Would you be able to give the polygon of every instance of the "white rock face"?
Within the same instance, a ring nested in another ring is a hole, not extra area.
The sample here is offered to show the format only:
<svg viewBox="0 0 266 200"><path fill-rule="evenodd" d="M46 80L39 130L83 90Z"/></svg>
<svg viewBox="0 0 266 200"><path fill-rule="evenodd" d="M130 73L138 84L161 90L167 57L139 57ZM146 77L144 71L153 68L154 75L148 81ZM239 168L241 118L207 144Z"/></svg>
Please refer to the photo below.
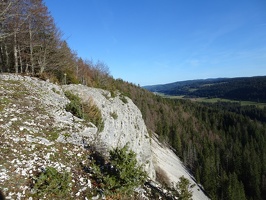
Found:
<svg viewBox="0 0 266 200"><path fill-rule="evenodd" d="M159 168L163 170L168 178L170 183L176 183L178 182L180 177L184 176L185 178L189 180L192 185L194 184L196 185L192 188L193 200L208 200L209 198L203 193L201 189L194 180L190 173L187 171L185 167L181 161L172 150L165 146L161 144L160 143L155 136L152 139L152 148L153 160L155 168Z"/></svg>
<svg viewBox="0 0 266 200"><path fill-rule="evenodd" d="M90 88L82 85L67 85L62 88L69 91L79 96L83 101L88 102L92 99L93 101L101 111L104 122L104 129L102 132L89 135L89 133L87 134L90 138L92 140L101 145L106 146L107 149L118 147L122 147L127 144L128 144L131 149L137 154L137 158L140 163L144 165L146 170L151 178L155 178L155 173L152 161L151 150L151 143L149 135L145 124L140 111L137 107L132 101L132 100L126 97L126 102L123 102L120 95L115 96L117 97L112 98L110 92L103 90L94 88ZM113 117L114 114L117 117Z"/></svg>

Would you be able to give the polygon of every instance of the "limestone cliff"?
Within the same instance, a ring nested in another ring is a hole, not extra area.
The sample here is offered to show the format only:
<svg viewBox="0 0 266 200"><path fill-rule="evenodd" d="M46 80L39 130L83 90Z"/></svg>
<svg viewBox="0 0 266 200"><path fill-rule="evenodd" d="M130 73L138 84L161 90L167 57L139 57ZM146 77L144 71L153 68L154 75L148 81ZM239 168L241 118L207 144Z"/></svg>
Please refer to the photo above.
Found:
<svg viewBox="0 0 266 200"><path fill-rule="evenodd" d="M142 115L140 111L130 98L125 97L118 93L113 97L112 97L110 92L101 89L91 88L81 85L63 85L63 90L71 91L73 93L79 96L83 101L88 102L92 100L99 107L101 111L104 123L104 127L103 131L99 132L95 131L90 128L86 127L79 133L90 141L100 145L101 148L105 147L108 149L118 147L122 147L127 144L135 152L140 163L145 165L145 168L151 178L155 178L155 174L152 161L151 150L151 141L145 124L143 120Z"/></svg>
<svg viewBox="0 0 266 200"><path fill-rule="evenodd" d="M155 179L155 166L165 170L170 181L177 182L182 173L193 182L184 167L175 168L176 162L176 158L173 152L167 154L172 156L163 155L170 149L162 146L151 137L148 132L139 110L130 99L116 92L113 96L107 91L101 89L91 88L81 85L69 85L59 86L48 81L43 81L32 77L7 74L0 74L0 190L10 199L31 199L31 186L30 181L34 176L50 165L60 171L68 171L71 175L71 195L68 199L83 199L91 193L92 184L88 176L80 166L86 165L88 158L87 146L93 146L103 153L106 153L109 149L126 145L136 153L139 164L143 164L151 179ZM69 91L80 97L83 102L91 101L100 109L104 125L103 130L98 130L96 126L92 123L79 118L66 111L66 105L71 101L64 95L65 91ZM193 199L208 199L197 186L194 189L194 194ZM169 166L172 166L171 171Z"/></svg>

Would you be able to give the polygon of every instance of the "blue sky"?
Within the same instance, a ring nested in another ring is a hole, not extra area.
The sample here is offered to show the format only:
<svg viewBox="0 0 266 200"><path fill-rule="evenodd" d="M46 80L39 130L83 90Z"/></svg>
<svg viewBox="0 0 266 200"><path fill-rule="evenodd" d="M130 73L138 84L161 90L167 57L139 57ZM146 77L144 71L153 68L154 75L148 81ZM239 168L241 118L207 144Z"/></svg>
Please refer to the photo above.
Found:
<svg viewBox="0 0 266 200"><path fill-rule="evenodd" d="M66 39L71 49L77 52L78 56L86 60L101 61L107 64L113 77L122 79L142 86L167 83L184 80L224 77L233 77L266 75L266 0L260 0L74 0L43 0L54 18L59 29L64 33L63 38Z"/></svg>

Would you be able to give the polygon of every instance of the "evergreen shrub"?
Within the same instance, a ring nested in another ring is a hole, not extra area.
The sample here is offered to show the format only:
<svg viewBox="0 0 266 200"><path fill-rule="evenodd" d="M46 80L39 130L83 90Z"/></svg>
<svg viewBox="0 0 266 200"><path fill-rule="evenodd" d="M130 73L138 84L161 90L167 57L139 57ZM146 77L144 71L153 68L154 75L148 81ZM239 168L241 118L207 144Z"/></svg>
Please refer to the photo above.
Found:
<svg viewBox="0 0 266 200"><path fill-rule="evenodd" d="M135 188L143 184L147 180L147 175L143 168L137 164L136 155L133 151L129 149L128 145L126 145L122 148L117 148L110 150L109 162L103 166L99 166L94 163L92 167L94 172L95 179L105 192L107 196L112 196L118 194L127 196L133 193Z"/></svg>
<svg viewBox="0 0 266 200"><path fill-rule="evenodd" d="M44 171L34 178L33 190L38 197L42 197L46 196L46 198L55 199L53 198L58 198L60 199L68 197L70 193L70 185L71 181L70 180L70 176L68 172L59 173L55 168L51 167L47 167Z"/></svg>

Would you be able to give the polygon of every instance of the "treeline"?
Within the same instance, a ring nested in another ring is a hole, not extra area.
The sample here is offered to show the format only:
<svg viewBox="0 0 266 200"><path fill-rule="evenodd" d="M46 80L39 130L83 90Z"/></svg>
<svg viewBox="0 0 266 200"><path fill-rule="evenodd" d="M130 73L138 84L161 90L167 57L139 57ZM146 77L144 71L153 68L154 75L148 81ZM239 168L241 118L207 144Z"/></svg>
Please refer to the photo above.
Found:
<svg viewBox="0 0 266 200"><path fill-rule="evenodd" d="M131 98L141 111L148 129L157 133L161 142L170 144L212 199L266 199L266 126L265 121L266 109L259 109L255 107L242 107L237 104L204 104L183 100L165 99L135 85L119 79L113 79L109 73L108 67L102 62L85 61L77 56L68 46L66 41L62 40L60 32L55 25L52 17L44 4L41 0L8 0L0 2L0 72L21 73L39 77L63 84L80 83L89 86L104 88L115 94L116 89Z"/></svg>

